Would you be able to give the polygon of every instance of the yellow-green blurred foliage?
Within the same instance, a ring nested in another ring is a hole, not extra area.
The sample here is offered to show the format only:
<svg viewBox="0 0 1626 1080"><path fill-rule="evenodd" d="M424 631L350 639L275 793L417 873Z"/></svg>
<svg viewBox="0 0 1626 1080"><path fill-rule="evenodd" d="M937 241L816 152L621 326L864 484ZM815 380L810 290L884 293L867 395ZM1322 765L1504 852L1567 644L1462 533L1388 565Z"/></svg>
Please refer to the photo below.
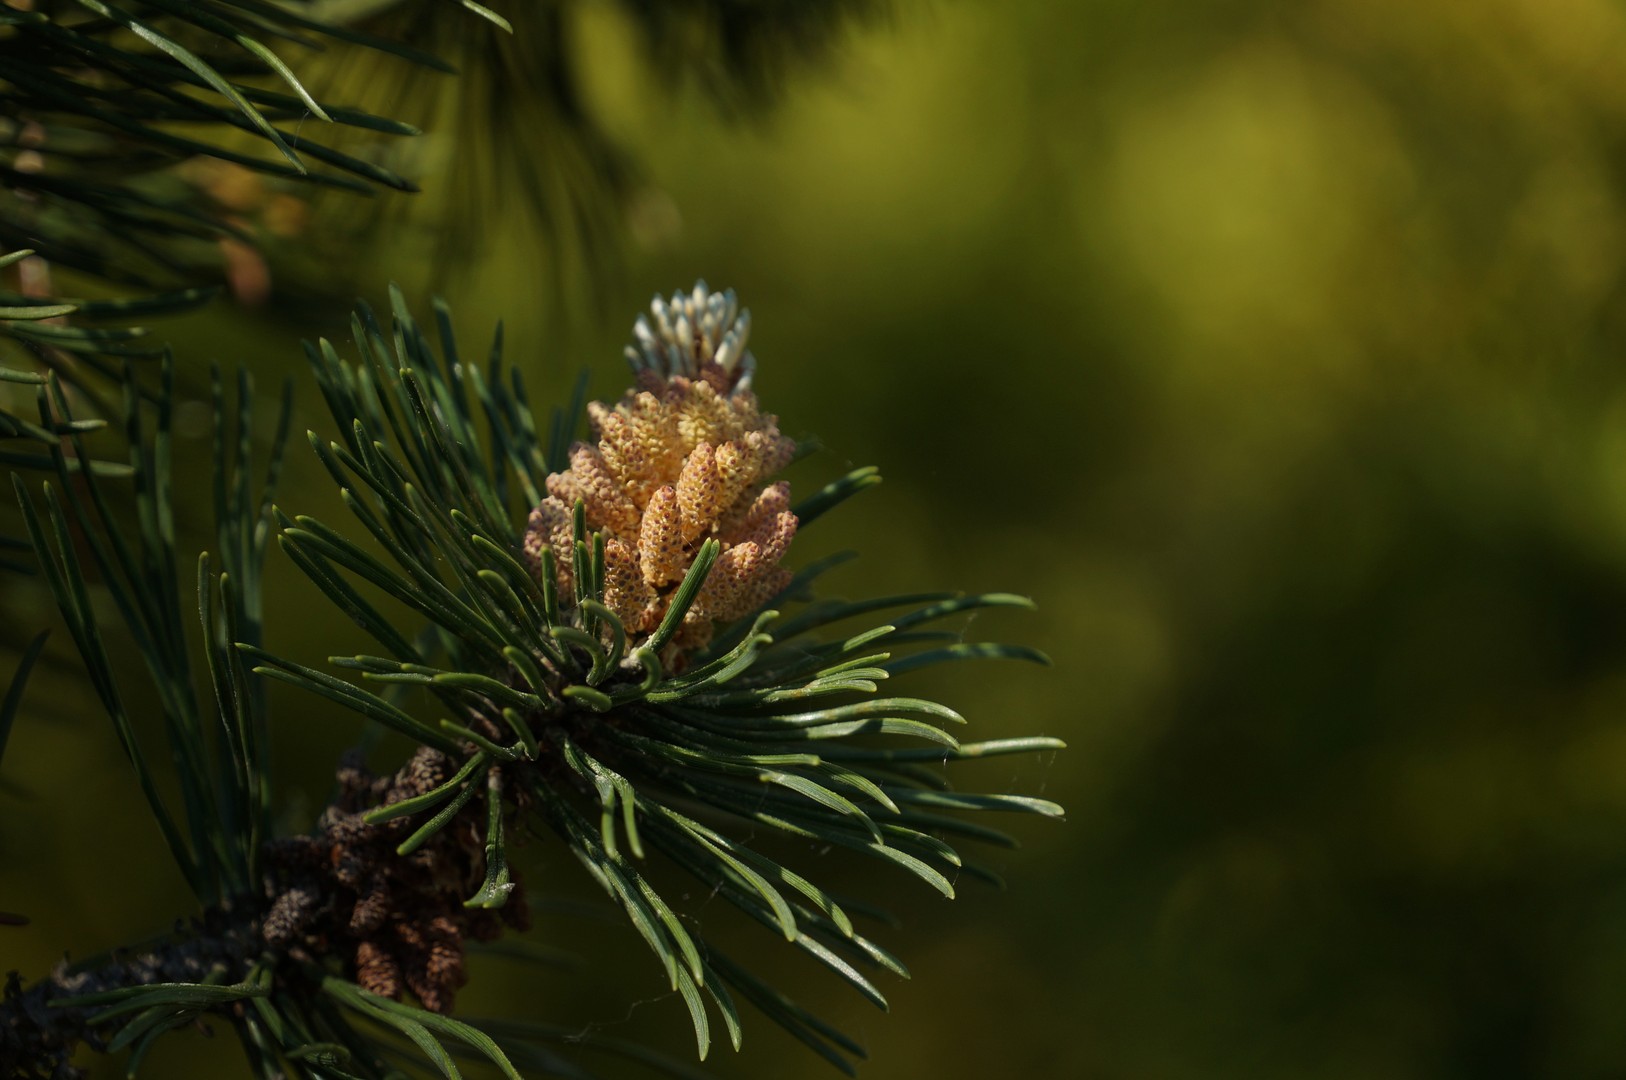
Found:
<svg viewBox="0 0 1626 1080"><path fill-rule="evenodd" d="M869 29L765 123L737 128L643 74L610 16L589 18L581 37L595 98L651 179L633 207L630 267L593 313L552 316L532 269L548 255L525 229L507 226L446 290L473 342L500 316L538 399L555 400L583 364L599 397L619 392L618 344L649 294L705 279L737 288L754 313L760 396L792 433L818 433L828 462L792 475L803 486L845 463L881 465L888 483L797 538L802 558L849 545L865 554L834 583L850 595L948 587L1030 593L1040 613L983 617L971 633L1038 644L1057 660L1052 671L989 665L935 678L981 736L1052 733L1072 745L1055 759L984 768L980 784L1062 800L1067 824L1016 822L1024 849L998 858L1013 887L998 896L969 883L953 905L874 870L842 886L885 894L908 923L884 937L915 969L885 1018L806 967L779 968L802 996L868 1041L871 1077L1332 1078L1606 1077L1626 1066L1626 412L1626 9L1613 0L1007 1L944 1ZM5 963L39 974L62 949L90 952L157 926L185 903L103 721L66 674L45 678L8 754L1 828L0 907L30 912L35 925L0 937ZM538 1011L684 1049L682 1010L629 935L605 929L581 973L477 976L469 1007ZM309 815L356 722L283 694L277 725L284 780ZM301 369L288 327L226 311L179 330L190 362L247 360L263 381ZM306 661L362 644L280 563L270 633ZM717 1062L728 1076L825 1077L826 1068L752 1015L742 1058ZM284 506L340 514L300 446ZM538 844L534 888L583 896L578 868ZM204 1076L232 1050L178 1046L154 1066ZM413 281L420 268L384 255L378 275ZM542 934L578 942L579 924L548 918ZM298 330L344 336L343 325L307 314Z"/></svg>

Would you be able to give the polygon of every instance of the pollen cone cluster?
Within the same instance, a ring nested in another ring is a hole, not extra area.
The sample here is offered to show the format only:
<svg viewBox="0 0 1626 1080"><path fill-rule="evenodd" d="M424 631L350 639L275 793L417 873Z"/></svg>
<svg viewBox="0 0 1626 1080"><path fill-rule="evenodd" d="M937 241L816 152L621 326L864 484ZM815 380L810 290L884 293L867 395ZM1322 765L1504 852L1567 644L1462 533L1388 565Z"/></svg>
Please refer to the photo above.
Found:
<svg viewBox="0 0 1626 1080"><path fill-rule="evenodd" d="M789 506L789 484L770 479L791 460L795 444L777 431L777 417L762 412L748 386L754 362L744 347L749 327L748 313L738 313L732 293L710 294L701 282L692 293L652 304L653 323L641 318L634 332L639 346L627 350L637 383L614 408L594 401L588 408L593 442L573 445L568 469L547 477L548 496L530 515L524 551L534 573L544 574L543 550L551 548L561 602L572 597L573 506L583 503L587 528L605 535L604 604L617 614L633 644L659 627L674 593L705 539L719 540L721 551L664 659L668 664L710 639L714 623L746 615L786 586L791 575L780 566L798 523Z"/></svg>

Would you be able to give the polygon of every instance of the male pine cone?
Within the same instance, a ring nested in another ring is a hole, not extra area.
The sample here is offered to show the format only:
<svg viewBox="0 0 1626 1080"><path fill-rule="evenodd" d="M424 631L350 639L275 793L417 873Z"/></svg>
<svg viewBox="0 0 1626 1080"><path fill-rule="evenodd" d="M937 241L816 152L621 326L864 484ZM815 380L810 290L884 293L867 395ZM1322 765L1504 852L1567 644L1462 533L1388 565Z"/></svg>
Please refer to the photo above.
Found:
<svg viewBox="0 0 1626 1080"><path fill-rule="evenodd" d="M701 281L691 293L653 302L654 325L640 317L634 331L640 345L627 349L637 384L613 408L595 401L587 407L594 443L576 443L570 450L570 468L547 477L548 497L531 513L523 547L533 574L546 574L543 551L551 548L560 597L572 595L573 506L581 501L587 527L604 534L604 604L617 615L633 645L659 627L673 595L705 539L717 540L722 550L662 659L670 670L680 667L683 655L709 642L714 624L744 616L786 587L791 575L779 565L797 529L786 482L768 481L793 458L795 443L778 431L777 417L761 412L750 386L755 361L745 349L750 314L739 311L733 293L711 294Z"/></svg>

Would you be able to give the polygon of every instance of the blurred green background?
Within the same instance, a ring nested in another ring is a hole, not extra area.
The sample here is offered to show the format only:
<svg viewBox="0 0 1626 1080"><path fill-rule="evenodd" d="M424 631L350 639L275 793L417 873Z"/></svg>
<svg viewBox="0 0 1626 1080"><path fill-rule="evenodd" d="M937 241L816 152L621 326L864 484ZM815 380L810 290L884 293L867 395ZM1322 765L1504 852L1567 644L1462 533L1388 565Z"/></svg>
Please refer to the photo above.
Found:
<svg viewBox="0 0 1626 1080"><path fill-rule="evenodd" d="M979 618L972 636L1034 643L1056 658L1051 671L991 665L936 676L930 685L987 737L1043 732L1069 741L1065 754L983 767L978 785L1063 801L1067 823L1014 822L1025 847L997 858L1012 887L1001 895L968 883L955 903L871 871L842 885L886 898L907 922L881 938L913 966L885 1018L807 967L778 967L796 993L868 1043L867 1077L1310 1078L1622 1077L1626 1064L1626 348L1626 9L1614 0L1216 2L944 0L865 28L765 121L739 126L646 75L610 14L589 15L580 38L597 107L646 164L624 270L588 309L545 302L547 251L526 228L494 228L480 263L444 277L465 336L481 342L498 316L539 400L556 400L584 364L598 398L620 393L619 345L650 295L706 280L735 287L754 313L759 394L791 433L818 433L829 452L791 479L806 486L848 463L881 465L888 482L799 538L793 562L845 546L864 552L833 584L848 596L949 587L1031 594L1041 610ZM30 928L0 931L0 967L41 975L65 948L80 956L161 927L187 904L103 719L68 670L46 674L6 756L0 907L32 915ZM683 1010L630 934L559 914L539 930L592 958L583 970L537 974L493 962L465 995L468 1010L530 1012L687 1051ZM340 311L315 303L174 324L184 355L304 375L293 341L303 332L345 337ZM335 755L356 737L355 721L283 694L278 748L294 829L320 806ZM279 560L272 637L304 660L361 646ZM753 1014L742 1055L715 1061L724 1077L835 1075ZM182 1036L153 1056L150 1076L232 1076L233 1047ZM327 484L298 446L282 505L336 517ZM577 866L537 849L533 889L587 897ZM380 249L366 279L422 286L422 252ZM8 611L37 611L38 593L9 583ZM301 426L324 424L303 386Z"/></svg>

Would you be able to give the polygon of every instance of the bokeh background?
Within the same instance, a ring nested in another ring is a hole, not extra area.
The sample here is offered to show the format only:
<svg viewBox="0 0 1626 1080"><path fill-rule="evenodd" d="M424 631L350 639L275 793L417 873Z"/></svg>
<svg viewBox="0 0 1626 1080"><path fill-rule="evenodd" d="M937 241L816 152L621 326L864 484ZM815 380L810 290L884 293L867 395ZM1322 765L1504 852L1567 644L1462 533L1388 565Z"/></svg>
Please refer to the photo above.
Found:
<svg viewBox="0 0 1626 1080"><path fill-rule="evenodd" d="M473 263L439 271L411 229L371 251L353 289L437 283L476 342L499 316L539 400L557 399L583 365L599 398L620 393L619 347L650 294L706 280L735 287L754 312L760 395L792 433L816 433L829 450L792 481L873 462L888 481L798 539L796 559L850 546L864 553L834 584L850 595L947 587L1024 592L1040 609L978 618L971 636L1030 642L1053 655L1052 670L990 665L932 677L984 737L1040 733L1066 738L1066 753L983 768L978 785L1063 801L1067 823L1014 821L1024 847L998 857L1009 891L966 885L953 904L904 879L843 882L887 899L907 921L882 939L913 966L885 1018L810 968L778 967L799 996L865 1039L869 1077L1293 1078L1620 1077L1626 1067L1626 128L1626 9L1613 0L1323 0L1285 5L1261 0L941 0L858 28L821 70L795 78L780 109L742 125L645 71L613 13L590 10L578 27L594 108L644 163L619 269L587 305L560 302L545 245L497 204ZM66 949L80 956L160 928L187 904L103 720L68 667L46 673L7 753L0 818L0 907L32 915L28 929L0 929L0 966L39 975ZM561 906L539 933L590 958L584 967L537 972L494 959L463 998L470 1011L525 1011L686 1052L685 1016L634 938ZM298 335L345 336L341 307L303 294L248 313L225 309L169 328L186 357L249 363L264 385L300 368ZM333 758L357 736L354 720L283 695L277 743L293 826L320 807ZM360 646L284 565L273 593L273 636L306 660ZM827 1077L827 1067L753 1016L742 1055L714 1061L723 1077ZM229 1040L178 1037L152 1057L149 1076L235 1076ZM335 516L324 482L298 447L282 505ZM531 881L562 898L590 898L574 864L540 849ZM39 594L8 582L7 610L33 620ZM301 426L323 424L305 387Z"/></svg>

